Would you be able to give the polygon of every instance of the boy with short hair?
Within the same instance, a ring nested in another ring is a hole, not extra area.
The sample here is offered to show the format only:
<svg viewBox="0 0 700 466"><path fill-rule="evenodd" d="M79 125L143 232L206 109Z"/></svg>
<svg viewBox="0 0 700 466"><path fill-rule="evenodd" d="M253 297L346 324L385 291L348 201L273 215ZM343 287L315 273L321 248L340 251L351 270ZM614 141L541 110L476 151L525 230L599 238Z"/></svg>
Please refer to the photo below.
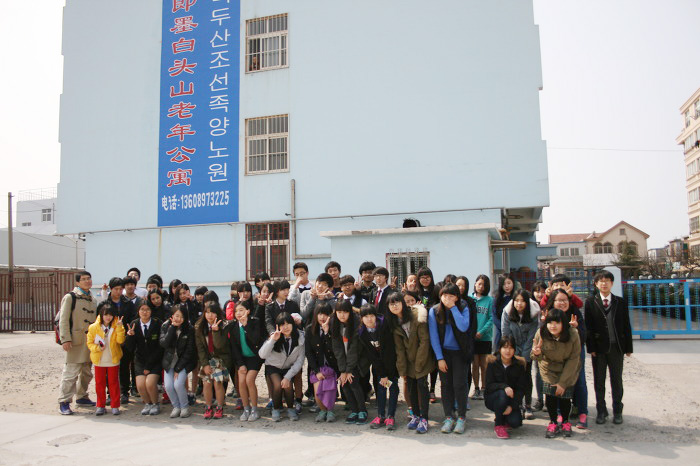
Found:
<svg viewBox="0 0 700 466"><path fill-rule="evenodd" d="M588 329L586 345L592 360L597 415L596 424L604 424L609 414L605 403L605 390L606 370L610 373L613 407L613 423L622 424L623 398L623 387L622 376L624 356L631 356L633 351L632 334L628 306L624 299L611 293L614 277L610 271L600 271L594 277L594 283L598 291L595 295L587 298L584 307L584 318Z"/></svg>
<svg viewBox="0 0 700 466"><path fill-rule="evenodd" d="M147 297L148 292L146 289L138 287L138 282L140 279L141 274L140 270L136 267L131 267L127 272L127 276L132 278L136 280L136 284L134 289L134 293L139 297L143 299Z"/></svg>
<svg viewBox="0 0 700 466"><path fill-rule="evenodd" d="M313 289L302 292L300 309L304 324L310 324L313 316L313 312L316 304L323 302L328 302L334 309L336 300L335 295L332 291L333 280L329 273L321 273L317 278Z"/></svg>
<svg viewBox="0 0 700 466"><path fill-rule="evenodd" d="M335 261L330 261L325 267L324 271L328 274L333 278L333 284L332 289L334 294L341 292L340 288L339 279L341 271L341 267L339 263Z"/></svg>
<svg viewBox="0 0 700 466"><path fill-rule="evenodd" d="M303 262L298 262L293 265L293 274L296 278L295 282L291 286L290 292L288 299L295 301L299 306L301 303L301 296L304 291L311 290L314 284L310 282L308 278L308 266Z"/></svg>
<svg viewBox="0 0 700 466"><path fill-rule="evenodd" d="M349 300L358 313L362 305L367 304L366 300L362 298L360 291L356 290L354 277L350 275L342 276L339 281L341 292L336 297L338 301Z"/></svg>
<svg viewBox="0 0 700 466"><path fill-rule="evenodd" d="M369 303L372 299L372 295L376 289L376 285L374 282L374 270L376 269L376 265L370 261L365 261L360 265L359 270L360 278L359 287L356 285L360 292L363 299Z"/></svg>
<svg viewBox="0 0 700 466"><path fill-rule="evenodd" d="M581 309L584 304L580 297L575 294L571 285L571 280L566 274L557 274L550 279L549 286L545 291L545 294L539 304L542 310L545 308L550 295L553 290L561 288L565 290L571 299L571 303L579 309Z"/></svg>
<svg viewBox="0 0 700 466"><path fill-rule="evenodd" d="M137 280L132 276L127 276L122 279L124 284L124 289L123 293L126 298L131 301L136 311L145 298L141 298L135 291L137 287Z"/></svg>
<svg viewBox="0 0 700 466"><path fill-rule="evenodd" d="M374 270L374 281L376 285L376 288L373 293L370 301L385 318L388 317L389 313L387 302L388 294L392 291L389 285L389 271L384 267L379 267Z"/></svg>

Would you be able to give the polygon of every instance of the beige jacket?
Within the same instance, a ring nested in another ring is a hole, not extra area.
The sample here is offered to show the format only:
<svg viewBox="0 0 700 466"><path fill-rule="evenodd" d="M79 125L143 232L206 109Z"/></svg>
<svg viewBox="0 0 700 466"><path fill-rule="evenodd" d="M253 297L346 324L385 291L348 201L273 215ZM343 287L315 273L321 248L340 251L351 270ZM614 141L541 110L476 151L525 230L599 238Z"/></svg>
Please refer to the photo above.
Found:
<svg viewBox="0 0 700 466"><path fill-rule="evenodd" d="M74 287L73 292L76 296L75 306L72 312L72 320L73 324L71 333L70 326L70 318L72 302L72 297L69 293L64 296L61 302L61 312L59 324L59 330L60 338L62 343L69 342L73 343L70 351L66 352L66 363L85 363L90 362L90 352L87 345L87 333L90 325L96 321L96 313L97 301L94 296L85 294L79 287Z"/></svg>

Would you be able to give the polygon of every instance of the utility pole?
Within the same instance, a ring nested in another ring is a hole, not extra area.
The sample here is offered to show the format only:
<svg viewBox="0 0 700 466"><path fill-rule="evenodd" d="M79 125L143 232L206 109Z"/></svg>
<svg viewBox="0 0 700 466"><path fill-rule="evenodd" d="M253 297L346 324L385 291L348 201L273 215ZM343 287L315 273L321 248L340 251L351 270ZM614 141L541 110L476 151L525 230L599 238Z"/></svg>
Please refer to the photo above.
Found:
<svg viewBox="0 0 700 466"><path fill-rule="evenodd" d="M9 284L9 300L11 308L11 316L14 312L13 305L14 307L14 294L13 271L14 267L13 252L13 241L12 218L12 193L8 191L8 258Z"/></svg>

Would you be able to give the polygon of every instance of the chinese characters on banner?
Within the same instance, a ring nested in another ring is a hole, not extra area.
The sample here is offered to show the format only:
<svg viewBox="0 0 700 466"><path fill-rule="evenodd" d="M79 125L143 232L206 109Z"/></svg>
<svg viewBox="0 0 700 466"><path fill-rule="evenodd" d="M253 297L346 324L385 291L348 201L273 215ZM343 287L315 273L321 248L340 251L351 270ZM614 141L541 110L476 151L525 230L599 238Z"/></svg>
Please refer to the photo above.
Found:
<svg viewBox="0 0 700 466"><path fill-rule="evenodd" d="M158 197L158 226L216 223L238 221L238 170L240 55L240 0L163 0L163 22L161 64Z"/></svg>

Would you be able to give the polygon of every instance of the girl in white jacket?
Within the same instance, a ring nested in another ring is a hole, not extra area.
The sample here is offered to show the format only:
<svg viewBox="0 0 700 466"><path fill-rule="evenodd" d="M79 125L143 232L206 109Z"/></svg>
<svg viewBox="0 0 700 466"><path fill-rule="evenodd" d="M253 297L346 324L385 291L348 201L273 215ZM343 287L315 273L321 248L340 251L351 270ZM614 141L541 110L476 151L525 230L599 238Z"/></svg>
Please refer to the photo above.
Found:
<svg viewBox="0 0 700 466"><path fill-rule="evenodd" d="M281 312L276 319L276 329L262 346L259 351L259 356L265 360L266 370L266 375L270 378L273 403L272 420L279 423L282 406L282 400L283 394L288 408L288 416L290 420L297 421L299 417L294 408L294 396L292 384L292 379L302 368L305 356L304 333L297 328L291 315L286 312Z"/></svg>

